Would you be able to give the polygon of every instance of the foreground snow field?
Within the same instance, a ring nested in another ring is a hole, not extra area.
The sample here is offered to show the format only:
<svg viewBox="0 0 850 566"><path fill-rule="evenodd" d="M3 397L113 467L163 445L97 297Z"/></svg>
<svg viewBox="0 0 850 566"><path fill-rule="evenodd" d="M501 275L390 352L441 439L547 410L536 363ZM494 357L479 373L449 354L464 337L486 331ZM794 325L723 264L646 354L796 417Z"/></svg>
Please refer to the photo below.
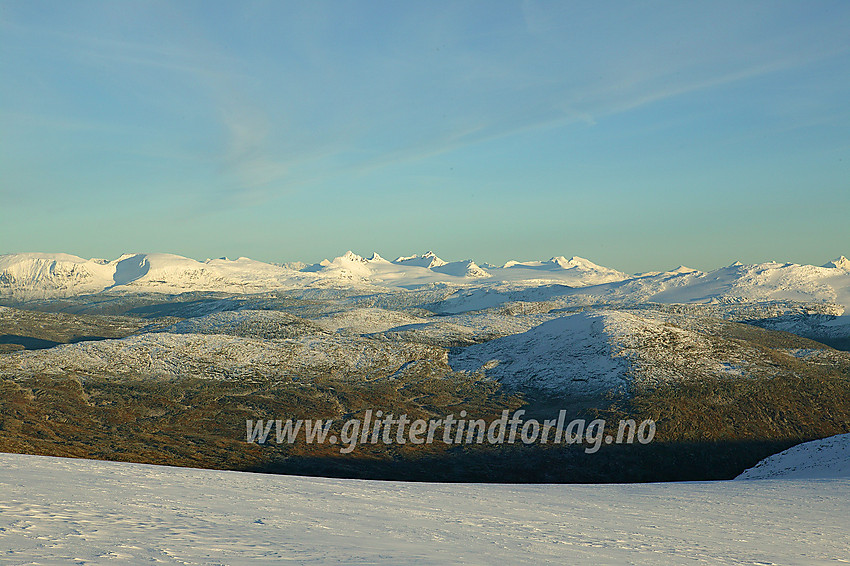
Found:
<svg viewBox="0 0 850 566"><path fill-rule="evenodd" d="M8 454L0 454L0 562L12 564L98 564L102 563L239 564L253 561L304 564L452 564L834 564L850 562L850 479L811 480L772 480L663 484L599 485L530 485L422 484L277 476Z"/></svg>

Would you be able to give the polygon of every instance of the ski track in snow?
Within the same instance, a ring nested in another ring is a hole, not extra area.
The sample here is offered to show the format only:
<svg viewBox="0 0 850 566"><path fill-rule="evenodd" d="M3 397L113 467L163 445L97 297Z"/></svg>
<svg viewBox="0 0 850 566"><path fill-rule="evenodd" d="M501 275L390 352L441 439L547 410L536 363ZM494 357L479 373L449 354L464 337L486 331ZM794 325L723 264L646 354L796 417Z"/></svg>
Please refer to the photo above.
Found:
<svg viewBox="0 0 850 566"><path fill-rule="evenodd" d="M0 455L0 562L11 564L97 564L110 563L213 564L277 563L310 564L752 564L839 564L850 562L850 480L778 480L615 485L528 485L407 483L277 476L9 454Z"/></svg>

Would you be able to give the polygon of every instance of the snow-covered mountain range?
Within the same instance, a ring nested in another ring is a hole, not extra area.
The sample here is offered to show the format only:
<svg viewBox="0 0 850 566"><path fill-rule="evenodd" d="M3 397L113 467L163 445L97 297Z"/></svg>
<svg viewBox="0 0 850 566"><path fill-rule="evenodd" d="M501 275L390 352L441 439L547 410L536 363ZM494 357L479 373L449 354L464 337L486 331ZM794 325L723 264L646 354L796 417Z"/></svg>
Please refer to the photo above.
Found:
<svg viewBox="0 0 850 566"><path fill-rule="evenodd" d="M201 261L166 253L125 254L114 260L87 259L67 254L27 253L0 255L0 296L24 300L101 293L216 291L239 293L255 293L279 289L340 287L385 290L414 289L436 284L458 289L445 308L452 308L452 300L467 311L471 305L486 308L506 302L569 296L591 303L609 302L626 303L727 303L782 300L835 304L847 309L850 304L850 262L843 256L820 266L772 262L747 265L736 263L706 273L681 266L669 271L629 275L579 257L554 257L546 261L510 261L499 267L468 260L446 262L432 252L387 260L376 253L367 259L350 251L341 256L311 265L265 263L241 257L235 260L224 258Z"/></svg>

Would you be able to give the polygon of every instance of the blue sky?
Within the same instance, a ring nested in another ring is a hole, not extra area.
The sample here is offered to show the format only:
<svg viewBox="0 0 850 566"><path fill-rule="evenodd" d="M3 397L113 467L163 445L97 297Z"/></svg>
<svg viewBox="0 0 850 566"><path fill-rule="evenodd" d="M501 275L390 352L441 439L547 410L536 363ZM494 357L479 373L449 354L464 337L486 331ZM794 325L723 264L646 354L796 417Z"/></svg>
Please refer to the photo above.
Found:
<svg viewBox="0 0 850 566"><path fill-rule="evenodd" d="M850 5L840 2L60 2L0 1L0 252L63 251L87 257L115 257L125 251L166 251L194 257L247 256L266 261L317 260L347 251L393 256L434 249L441 257L493 262L577 255L629 272L688 265L704 269L732 263L775 260L819 264L850 251Z"/></svg>

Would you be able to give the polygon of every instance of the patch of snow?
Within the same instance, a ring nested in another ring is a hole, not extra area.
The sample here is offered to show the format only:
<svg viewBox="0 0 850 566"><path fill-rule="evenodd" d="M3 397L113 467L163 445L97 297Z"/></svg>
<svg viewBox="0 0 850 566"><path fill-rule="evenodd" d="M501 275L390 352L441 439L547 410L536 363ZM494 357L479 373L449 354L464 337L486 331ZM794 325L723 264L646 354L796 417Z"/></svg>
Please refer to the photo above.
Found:
<svg viewBox="0 0 850 566"><path fill-rule="evenodd" d="M803 443L764 459L734 479L741 480L784 478L795 479L850 478L850 434L843 434Z"/></svg>

